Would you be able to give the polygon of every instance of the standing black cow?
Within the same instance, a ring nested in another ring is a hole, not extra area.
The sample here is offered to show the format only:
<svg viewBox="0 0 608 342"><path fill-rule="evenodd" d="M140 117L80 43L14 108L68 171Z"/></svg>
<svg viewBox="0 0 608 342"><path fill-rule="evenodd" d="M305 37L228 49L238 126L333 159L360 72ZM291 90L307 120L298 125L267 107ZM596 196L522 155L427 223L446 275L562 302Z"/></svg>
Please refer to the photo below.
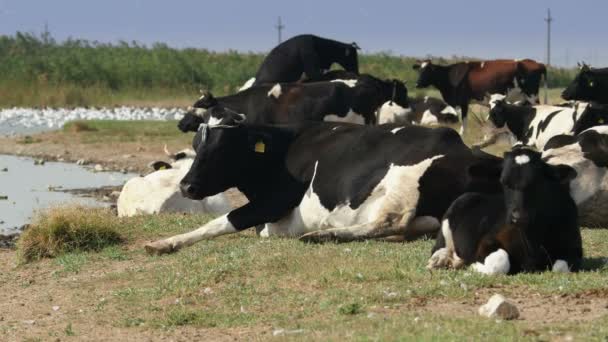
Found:
<svg viewBox="0 0 608 342"><path fill-rule="evenodd" d="M332 123L309 122L297 125L281 126L257 126L244 123L236 126L217 125L213 127L203 126L197 134L197 155L191 169L182 181L182 191L188 198L201 199L235 186L249 198L247 204L211 221L197 230L148 244L145 249L150 253L167 253L192 244L200 240L237 232L261 224L266 224L265 234L298 237L308 241L346 241L397 235L410 239L438 231L440 218L453 200L467 190L478 191L498 191L500 183L491 177L468 178L467 169L473 165L495 165L497 157L471 152L455 131L448 128L431 129L419 126L402 127L393 125L367 126Z"/></svg>
<svg viewBox="0 0 608 342"><path fill-rule="evenodd" d="M588 65L584 64L580 67L580 71L575 78L563 92L561 97L568 101L573 100L593 102L603 104L608 104L608 68L590 68Z"/></svg>
<svg viewBox="0 0 608 342"><path fill-rule="evenodd" d="M267 55L255 76L255 80L247 83L254 85L282 82L294 82L299 80L304 73L309 80L319 80L324 71L329 70L333 63L339 63L345 70L358 73L358 47L356 43L348 44L308 34L293 37L278 45Z"/></svg>

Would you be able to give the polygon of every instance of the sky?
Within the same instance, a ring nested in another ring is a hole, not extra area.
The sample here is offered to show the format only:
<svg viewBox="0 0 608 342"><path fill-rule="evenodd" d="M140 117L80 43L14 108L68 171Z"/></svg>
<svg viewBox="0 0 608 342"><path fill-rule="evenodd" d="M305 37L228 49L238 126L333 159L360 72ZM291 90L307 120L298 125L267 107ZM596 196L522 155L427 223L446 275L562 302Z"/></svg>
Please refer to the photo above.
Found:
<svg viewBox="0 0 608 342"><path fill-rule="evenodd" d="M364 52L389 52L396 55L418 56L467 56L487 59L496 58L530 58L546 61L546 11L550 6L554 19L552 29L552 64L571 67L578 61L585 61L597 66L608 66L608 46L605 42L608 31L608 1L602 0L463 0L401 1L365 0L334 1L324 0L257 0L253 1L217 0L163 0L0 0L0 34L11 35L18 31L34 33L43 32L46 23L53 37L61 41L69 37L96 40L101 42L136 41L147 44L162 42L174 47L192 47L220 51L231 50L265 52L277 44L276 20L280 15L285 26L283 39L302 33L311 33L346 42L356 41Z"/></svg>

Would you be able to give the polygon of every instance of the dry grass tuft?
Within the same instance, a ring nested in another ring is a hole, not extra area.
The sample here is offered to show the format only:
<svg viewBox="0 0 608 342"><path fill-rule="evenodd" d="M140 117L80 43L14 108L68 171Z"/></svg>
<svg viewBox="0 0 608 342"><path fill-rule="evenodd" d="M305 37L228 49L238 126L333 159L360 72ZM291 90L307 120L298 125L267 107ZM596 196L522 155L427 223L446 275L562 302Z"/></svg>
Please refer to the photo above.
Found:
<svg viewBox="0 0 608 342"><path fill-rule="evenodd" d="M91 126L85 122L81 121L74 121L65 125L64 129L69 132L73 133L84 132L97 131L97 128Z"/></svg>
<svg viewBox="0 0 608 342"><path fill-rule="evenodd" d="M47 257L53 258L64 253L79 250L85 251L92 250L97 251L107 246L119 243L124 239L118 234L120 220L107 209L93 208L74 205L70 206L53 207L39 213L30 226L18 240L17 247L20 258L24 263Z"/></svg>

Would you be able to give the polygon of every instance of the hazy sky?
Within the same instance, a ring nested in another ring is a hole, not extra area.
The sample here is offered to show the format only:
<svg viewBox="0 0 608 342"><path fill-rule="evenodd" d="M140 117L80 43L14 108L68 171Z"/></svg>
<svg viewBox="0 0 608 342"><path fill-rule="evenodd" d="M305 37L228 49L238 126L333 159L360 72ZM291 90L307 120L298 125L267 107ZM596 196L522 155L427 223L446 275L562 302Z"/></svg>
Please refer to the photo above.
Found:
<svg viewBox="0 0 608 342"><path fill-rule="evenodd" d="M546 9L550 5L555 20L553 27L553 62L562 65L572 65L581 59L596 65L608 65L608 46L605 42L608 31L608 0L503 0L397 1L263 0L238 1L228 0L201 1L189 0L107 0L99 1L77 0L0 0L0 34L13 34L17 31L40 33L46 22L53 36L60 40L70 37L109 42L134 40L148 44L161 41L175 47L194 47L215 50L267 51L277 43L276 21L278 16L282 16L285 26L283 38L303 33L311 33L348 42L355 41L367 52L389 51L393 53L414 56L434 55L439 56L463 55L485 58L524 58L545 59Z"/></svg>

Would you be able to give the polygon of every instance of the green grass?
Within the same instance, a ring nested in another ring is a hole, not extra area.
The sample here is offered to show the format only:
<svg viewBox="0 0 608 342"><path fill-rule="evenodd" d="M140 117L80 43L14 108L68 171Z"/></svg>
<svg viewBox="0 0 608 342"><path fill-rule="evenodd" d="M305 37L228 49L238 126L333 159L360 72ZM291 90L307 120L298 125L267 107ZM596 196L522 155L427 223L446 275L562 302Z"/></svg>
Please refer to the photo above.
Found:
<svg viewBox="0 0 608 342"><path fill-rule="evenodd" d="M173 49L160 42L149 47L135 42L130 43L106 44L75 39L57 43L49 34L38 36L18 32L13 36L0 36L0 107L25 106L103 106L126 105L184 106L192 104L201 88L210 90L217 95L225 95L233 92L247 80L254 76L265 54L230 51L221 53L200 49ZM418 75L412 68L417 58L394 55L390 53L360 54L360 72L373 74L381 78L395 78L407 81L411 89ZM550 68L549 73L550 87L565 87L575 75L576 69L560 69ZM436 62L444 64L467 59L462 57L433 58Z"/></svg>
<svg viewBox="0 0 608 342"><path fill-rule="evenodd" d="M188 134L184 134L178 130L176 121L150 121L146 120L130 121L102 120L91 120L89 121L74 121L66 123L60 132L55 133L67 137L79 137L82 143L89 144L104 142L109 143L140 142L152 143L155 142L165 142L176 140L185 146L190 145L192 137Z"/></svg>
<svg viewBox="0 0 608 342"><path fill-rule="evenodd" d="M119 243L122 239L118 231L118 220L111 215L108 210L94 210L77 206L53 208L40 212L29 227L18 240L18 251L23 262L30 262L45 257L57 257L73 251L101 250L106 246ZM77 272L82 261L77 254L59 259L59 263L67 270L71 272Z"/></svg>
<svg viewBox="0 0 608 342"><path fill-rule="evenodd" d="M343 244L307 244L291 239L259 239L250 232L201 242L172 255L148 258L141 247L143 242L190 230L205 223L210 217L197 215L158 215L119 219L124 245L107 247L99 252L68 251L46 267L59 279L80 275L67 292L83 301L97 303L93 311L86 314L88 321L102 320L114 327L173 331L185 327L227 329L304 330L284 337L291 339L338 340L348 338L363 340L441 340L446 339L545 340L567 335L584 340L604 338L608 333L607 317L578 323L567 322L537 323L522 321L499 323L470 314L449 315L432 308L441 303L469 303L480 293L486 299L497 291L508 297L571 296L605 290L608 279L608 268L605 257L608 249L608 231L583 229L586 258L583 271L576 274L559 274L549 273L488 277L468 271L443 270L430 272L424 268L433 242L428 240L399 244L372 241ZM66 314L64 325L78 318L77 314ZM34 263L20 266L24 270L36 267ZM474 313L478 306L469 304ZM100 276L96 271L100 269L106 270ZM36 283L27 288L35 291ZM78 331L87 330L80 325Z"/></svg>

